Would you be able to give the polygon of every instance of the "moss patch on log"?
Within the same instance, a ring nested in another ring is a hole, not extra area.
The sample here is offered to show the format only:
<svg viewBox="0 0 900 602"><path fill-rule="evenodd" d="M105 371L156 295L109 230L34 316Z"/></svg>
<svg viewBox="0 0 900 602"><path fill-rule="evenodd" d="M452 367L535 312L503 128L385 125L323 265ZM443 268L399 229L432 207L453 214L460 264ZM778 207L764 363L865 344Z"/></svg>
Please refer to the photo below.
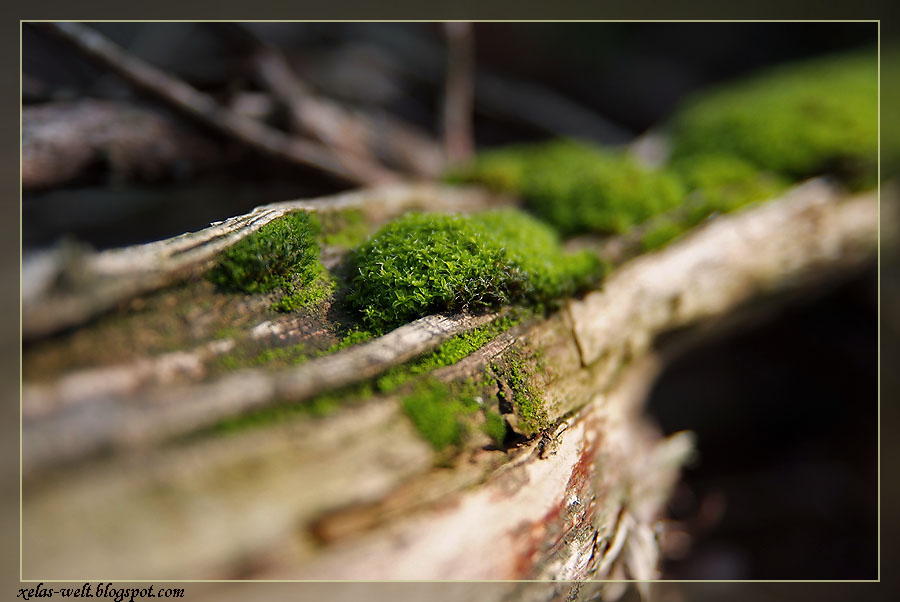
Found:
<svg viewBox="0 0 900 602"><path fill-rule="evenodd" d="M412 391L402 399L403 409L421 434L444 459L451 458L456 450L472 440L473 436L480 432L488 436L493 446L501 449L508 433L508 425L500 414L483 406L483 400L491 387L489 381L475 382L471 380L446 384L434 379L426 379L419 382Z"/></svg>
<svg viewBox="0 0 900 602"><path fill-rule="evenodd" d="M442 311L484 310L516 302L539 304L586 289L600 280L605 270L603 263L591 252L563 253L558 236L552 229L524 213L514 210L500 210L471 215L439 214L409 214L390 223L350 254L349 261L353 275L346 301L360 313L363 321L373 331L380 332L421 316Z"/></svg>
<svg viewBox="0 0 900 602"><path fill-rule="evenodd" d="M497 191L513 193L524 197L528 209L566 235L586 232L607 233L622 233L652 216L677 206L683 199L684 191L680 180L668 171L647 169L625 153L565 140L539 144L509 147L482 153L471 163L449 174L447 180L457 183L478 183Z"/></svg>
<svg viewBox="0 0 900 602"><path fill-rule="evenodd" d="M284 404L251 412L244 415L228 419L205 431L206 434L233 432L248 428L304 417L326 416L349 403L416 387L428 380L427 375L439 368L453 364L477 350L531 314L528 309L521 309L488 324L451 338L435 350L389 370L383 375L362 383L348 386L326 393L304 402ZM215 372L260 366L276 369L299 364L314 354L305 344L277 348L238 349L214 361L212 366ZM340 341L327 350L314 355L326 355L352 345L369 340L372 336L370 332L352 330ZM493 423L486 432L492 437L499 429ZM458 385L446 385L455 389Z"/></svg>
<svg viewBox="0 0 900 602"><path fill-rule="evenodd" d="M346 209L338 211L323 211L312 216L317 220L320 230L319 239L323 245L333 246L349 250L365 241L369 231L369 225L363 211L359 209Z"/></svg>
<svg viewBox="0 0 900 602"><path fill-rule="evenodd" d="M878 88L877 53L871 50L852 54L822 58L776 67L750 78L701 93L685 104L672 120L673 157L678 158L700 153L728 154L743 158L760 168L799 178L825 173L841 175L855 187L874 186L877 169L878 117Z"/></svg>
<svg viewBox="0 0 900 602"><path fill-rule="evenodd" d="M378 390L384 393L388 393L413 380L420 376L427 374L439 368L451 365L456 363L473 353L498 336L519 323L529 311L521 310L515 314L497 319L486 325L455 336L445 342L433 352L426 354L411 362L391 369L376 380Z"/></svg>
<svg viewBox="0 0 900 602"><path fill-rule="evenodd" d="M273 220L222 253L217 263L208 274L208 278L223 290L253 294L279 292L281 296L272 304L272 309L286 312L296 310L318 302L325 298L333 286L319 260L319 244L317 238L321 231L321 226L316 218L305 212L298 212Z"/></svg>
<svg viewBox="0 0 900 602"><path fill-rule="evenodd" d="M747 161L731 155L719 154L698 154L678 159L672 165L672 170L682 178L689 193L683 205L676 209L651 220L646 224L641 239L642 249L646 251L660 248L686 231L713 215L731 212L752 203L772 198L784 191L789 185L788 179L773 173L760 170Z"/></svg>
<svg viewBox="0 0 900 602"><path fill-rule="evenodd" d="M415 391L402 400L403 408L423 437L439 452L449 446L461 443L465 427L461 418L477 412L479 407L473 396L458 392L452 392L447 385L435 380L429 380L416 387Z"/></svg>
<svg viewBox="0 0 900 602"><path fill-rule="evenodd" d="M209 371L214 376L221 373L256 367L264 367L268 370L278 370L301 364L310 358L311 352L306 344L300 344L278 347L265 347L258 345L242 346L224 355L215 358L210 362Z"/></svg>
<svg viewBox="0 0 900 602"><path fill-rule="evenodd" d="M511 406L518 418L516 428L519 433L530 438L547 429L550 425L549 418L545 402L540 392L534 383L533 377L523 356L518 350L510 350L491 364L491 369L500 384L499 396L504 397L511 392L511 399L501 399L501 405Z"/></svg>

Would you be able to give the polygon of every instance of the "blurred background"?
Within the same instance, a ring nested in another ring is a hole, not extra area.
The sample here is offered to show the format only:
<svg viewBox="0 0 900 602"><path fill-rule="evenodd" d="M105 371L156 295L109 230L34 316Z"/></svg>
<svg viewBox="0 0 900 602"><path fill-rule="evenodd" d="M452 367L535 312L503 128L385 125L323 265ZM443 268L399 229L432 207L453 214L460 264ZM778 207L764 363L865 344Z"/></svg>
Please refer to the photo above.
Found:
<svg viewBox="0 0 900 602"><path fill-rule="evenodd" d="M292 115L273 95L258 60L260 48L278 52L302 84L301 95L342 111L355 111L389 132L399 122L422 140L441 138L448 56L460 51L474 67L474 147L479 148L565 136L620 146L661 125L690 94L770 65L877 44L877 28L869 23L477 23L462 37L436 23L254 23L238 26L219 23L99 23L90 25L129 52L183 80L235 112L261 120L277 131L291 131ZM667 369L655 387L647 406L666 433L689 428L698 434L699 453L670 504L664 579L874 579L878 564L878 271L872 268L798 297L752 324L684 354ZM72 238L101 249L149 241L193 230L269 202L335 193L360 183L265 154L179 116L103 68L84 59L43 28L25 24L22 33L23 170L34 164L34 177L23 181L22 216L23 253ZM882 276L882 345L898 349L900 284L894 251L887 248ZM135 164L136 140L141 152L154 147L160 158L150 167ZM419 177L436 177L434 166L418 165L405 171ZM893 529L899 521L888 507L882 519ZM173 136L180 137L176 151L162 143Z"/></svg>
<svg viewBox="0 0 900 602"><path fill-rule="evenodd" d="M174 119L170 111L150 99L37 26L25 24L22 37L23 101L23 146L27 165L31 151L49 174L23 181L23 246L28 249L52 243L68 234L102 248L152 240L205 227L208 223L267 202L330 193L349 188L350 183L315 170L257 153L192 123L175 120L183 152L167 154L158 140L160 124L140 124L140 115L121 115L121 104L92 105L96 113L106 111L106 121L73 109L63 114L47 114L46 105L92 99L150 108ZM567 135L605 144L622 144L661 124L690 93L772 64L876 44L876 26L870 23L475 23L468 42L474 49L474 142L479 148ZM191 84L223 105L284 131L291 130L290 117L269 90L256 57L258 48L277 48L309 94L341 109L362 111L376 121L400 121L424 137L440 137L448 50L445 29L437 23L252 23L239 26L221 23L98 23L90 25L133 54ZM133 165L130 148L110 123L118 123L159 153L159 165ZM71 141L62 140L59 126L51 143L42 127L66 122ZM61 154L75 155L64 143L82 148L78 166L62 165Z"/></svg>

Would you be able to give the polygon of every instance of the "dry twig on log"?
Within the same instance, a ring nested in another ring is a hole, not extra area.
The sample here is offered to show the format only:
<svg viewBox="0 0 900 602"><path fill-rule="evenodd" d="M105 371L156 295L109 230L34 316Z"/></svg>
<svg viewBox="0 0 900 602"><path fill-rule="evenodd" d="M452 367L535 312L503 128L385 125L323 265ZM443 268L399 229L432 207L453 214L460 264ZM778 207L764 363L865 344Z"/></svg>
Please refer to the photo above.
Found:
<svg viewBox="0 0 900 602"><path fill-rule="evenodd" d="M368 184L390 181L396 179L396 175L380 166L358 157L346 155L313 142L286 135L263 124L235 113L221 106L208 96L179 80L133 56L92 29L77 23L43 23L39 26L66 41L88 58L105 66L139 89L150 94L206 126L223 133L248 146L280 159L321 170L350 182Z"/></svg>

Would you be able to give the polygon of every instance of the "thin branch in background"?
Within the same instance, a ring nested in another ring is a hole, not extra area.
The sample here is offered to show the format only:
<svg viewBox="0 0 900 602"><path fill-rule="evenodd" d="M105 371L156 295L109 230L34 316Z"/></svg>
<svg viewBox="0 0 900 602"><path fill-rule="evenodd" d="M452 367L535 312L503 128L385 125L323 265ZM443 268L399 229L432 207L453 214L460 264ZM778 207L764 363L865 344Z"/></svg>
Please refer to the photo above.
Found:
<svg viewBox="0 0 900 602"><path fill-rule="evenodd" d="M445 150L448 160L452 163L462 161L470 157L474 149L472 127L474 96L474 37L472 23L449 22L444 24L444 30L447 40L447 65L443 115L443 122Z"/></svg>
<svg viewBox="0 0 900 602"><path fill-rule="evenodd" d="M485 116L498 117L524 124L546 134L569 137L613 145L626 144L634 138L633 132L603 116L593 109L538 83L510 78L479 66L474 72L476 94L474 100L476 109ZM431 86L441 86L440 75L446 54L437 44L423 36L416 30L399 26L366 27L362 24L353 30L356 37L386 51L385 57L395 69L404 73L410 78Z"/></svg>
<svg viewBox="0 0 900 602"><path fill-rule="evenodd" d="M443 167L443 158L436 143L412 126L383 113L375 115L347 107L318 95L299 79L282 53L273 47L261 45L255 55L256 69L264 85L289 108L292 124L296 131L312 136L330 147L373 161L378 161L377 155L382 154L387 161L420 176L435 176Z"/></svg>
<svg viewBox="0 0 900 602"><path fill-rule="evenodd" d="M106 166L108 177L116 183L135 180L154 181L184 177L212 167L221 167L227 163L226 153L209 138L162 113L129 103L91 99L67 102L52 102L34 106L26 106L22 108L21 181L23 192L53 188L84 178L99 162Z"/></svg>
<svg viewBox="0 0 900 602"><path fill-rule="evenodd" d="M133 86L152 95L201 123L241 142L254 149L293 163L316 168L350 182L361 184L384 183L398 178L397 174L357 156L343 154L313 142L286 135L261 123L237 114L221 106L210 97L178 79L132 55L97 32L79 23L43 23L38 26L52 33L70 44L86 57L108 68Z"/></svg>

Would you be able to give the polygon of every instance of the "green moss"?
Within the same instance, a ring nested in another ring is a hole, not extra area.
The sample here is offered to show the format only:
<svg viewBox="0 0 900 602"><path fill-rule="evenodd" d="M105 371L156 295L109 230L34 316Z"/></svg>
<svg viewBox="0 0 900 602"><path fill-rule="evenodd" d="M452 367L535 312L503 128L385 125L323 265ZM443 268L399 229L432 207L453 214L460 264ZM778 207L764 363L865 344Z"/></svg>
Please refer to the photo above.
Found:
<svg viewBox="0 0 900 602"><path fill-rule="evenodd" d="M842 174L858 185L873 185L877 164L878 123L877 56L873 50L845 56L829 57L778 67L745 80L702 93L686 104L672 120L673 156L677 158L700 153L725 154L744 158L760 168L799 178L825 172Z"/></svg>
<svg viewBox="0 0 900 602"><path fill-rule="evenodd" d="M542 397L534 385L525 361L521 354L517 351L511 351L506 353L502 359L492 363L492 370L502 382L508 386L512 393L514 406L519 419L518 428L522 434L530 437L546 429L549 425L549 417Z"/></svg>
<svg viewBox="0 0 900 602"><path fill-rule="evenodd" d="M598 148L570 141L555 141L545 144L511 147L482 153L472 163L447 176L451 182L476 182L499 191L514 193L524 197L530 210L566 235L582 232L621 233L657 214L676 206L683 199L683 190L678 179L664 170L648 170L624 153Z"/></svg>
<svg viewBox="0 0 900 602"><path fill-rule="evenodd" d="M448 366L456 363L479 349L502 333L521 321L521 315L513 315L497 319L489 324L451 338L434 351L419 358L405 365L393 368L377 379L377 388L384 394L395 390L404 384L420 376L442 367Z"/></svg>
<svg viewBox="0 0 900 602"><path fill-rule="evenodd" d="M318 304L325 300L335 287L334 280L320 267L318 277L304 286L298 286L292 283L284 287L284 293L271 307L274 311L291 312Z"/></svg>
<svg viewBox="0 0 900 602"><path fill-rule="evenodd" d="M751 203L774 198L786 189L789 183L785 178L769 172L761 171L749 162L734 156L726 155L699 154L680 158L672 163L671 169L680 176L690 192L683 205L651 220L647 223L641 237L641 248L648 251L660 248L686 231L714 214L731 212Z"/></svg>
<svg viewBox="0 0 900 602"><path fill-rule="evenodd" d="M775 197L788 187L789 181L781 176L760 170L750 163L737 157L723 154L700 154L682 158L672 163L672 167L682 178L691 192L691 199L687 202L691 210L691 225L698 223L714 212L727 213L754 202Z"/></svg>
<svg viewBox="0 0 900 602"><path fill-rule="evenodd" d="M665 217L653 221L644 231L641 237L641 246L642 250L647 251L655 250L664 246L679 236L686 230L687 226L685 222L669 217Z"/></svg>
<svg viewBox="0 0 900 602"><path fill-rule="evenodd" d="M502 446L506 437L507 431L507 426L506 422L500 414L488 409L485 413L485 422L482 426L482 431L488 435L498 447Z"/></svg>
<svg viewBox="0 0 900 602"><path fill-rule="evenodd" d="M515 210L503 210L465 216L441 214L409 214L390 223L350 255L349 262L353 276L347 300L350 306L361 312L362 321L374 331L379 332L427 314L450 310L481 310L515 302L544 303L561 296L572 294L598 281L604 269L599 259L591 253L565 254L555 233L537 220Z"/></svg>
<svg viewBox="0 0 900 602"><path fill-rule="evenodd" d="M541 163L541 156L547 149L557 147L538 144L514 145L480 153L468 164L457 166L443 176L444 181L451 184L459 184L476 183L496 192L511 193L522 193L525 189L531 167Z"/></svg>
<svg viewBox="0 0 900 602"><path fill-rule="evenodd" d="M340 341L334 344L326 350L320 353L320 355L329 355L341 350L372 339L374 335L372 332L364 330L352 329L343 336Z"/></svg>
<svg viewBox="0 0 900 602"><path fill-rule="evenodd" d="M374 393L369 383L339 389L303 402L277 405L222 420L216 424L195 434L194 436L204 436L239 432L249 429L294 421L299 418L321 417L331 414L339 408L352 401L369 399Z"/></svg>
<svg viewBox="0 0 900 602"><path fill-rule="evenodd" d="M881 159L882 177L896 178L900 172L900 111L894 110L882 110L881 115ZM883 45L881 51L881 97L885 100L883 107L897 102L900 95L900 45L895 41L890 45Z"/></svg>
<svg viewBox="0 0 900 602"><path fill-rule="evenodd" d="M225 326L216 330L213 335L213 339L219 340L224 339L233 338L241 334L241 329L231 326Z"/></svg>
<svg viewBox="0 0 900 602"><path fill-rule="evenodd" d="M321 244L349 249L359 245L364 241L368 233L368 224L364 213L358 209L349 209L338 211L326 211L315 214L321 230L320 236Z"/></svg>
<svg viewBox="0 0 900 602"><path fill-rule="evenodd" d="M241 369L264 366L268 369L275 370L301 364L309 358L310 352L303 343L286 347L248 348L238 348L227 354L215 358L211 364L213 370L229 372Z"/></svg>
<svg viewBox="0 0 900 602"><path fill-rule="evenodd" d="M433 379L429 379L419 384L412 393L404 398L402 402L404 410L424 438L438 451L462 443L467 427L466 417L474 415L481 409L475 398L474 389L471 385L451 387Z"/></svg>
<svg viewBox="0 0 900 602"><path fill-rule="evenodd" d="M381 377L324 394L306 402L264 409L227 420L213 428L210 432L229 432L294 418L298 416L322 416L331 413L349 401L367 399L378 393L390 393L440 367L455 363L481 347L495 337L518 323L530 313L526 310L521 310L484 326L452 338L436 350L402 366L394 367ZM246 350L238 350L216 359L216 366L229 371L263 365L275 368L282 368L305 361L307 354L302 344L293 347L265 349L258 353L252 353ZM366 331L351 330L342 340L320 356L370 339L373 335ZM450 385L448 389L458 397L462 395L471 401L480 385ZM498 431L495 424L491 431L485 431L492 436ZM470 414L471 404L467 402L465 416ZM433 388L429 380L425 380L425 389ZM419 382L416 392L424 386Z"/></svg>
<svg viewBox="0 0 900 602"><path fill-rule="evenodd" d="M222 289L235 292L256 293L281 292L282 296L272 308L281 311L291 311L322 299L329 291L328 280L318 259L319 247L316 238L319 232L318 222L306 213L293 213L270 222L222 253L216 265L208 274L208 278Z"/></svg>

